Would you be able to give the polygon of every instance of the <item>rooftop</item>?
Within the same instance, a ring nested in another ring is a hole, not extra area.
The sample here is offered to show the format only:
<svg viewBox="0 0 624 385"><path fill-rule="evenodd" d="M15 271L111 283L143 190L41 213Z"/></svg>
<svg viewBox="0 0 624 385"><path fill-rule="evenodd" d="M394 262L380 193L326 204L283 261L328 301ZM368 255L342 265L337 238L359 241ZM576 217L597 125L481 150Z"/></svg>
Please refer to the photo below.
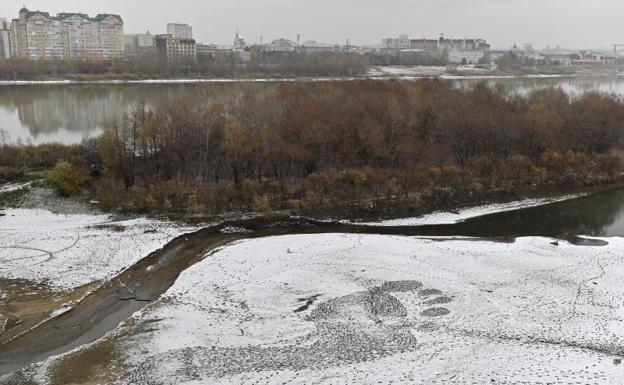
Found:
<svg viewBox="0 0 624 385"><path fill-rule="evenodd" d="M109 17L115 18L121 22L123 22L123 18L119 15L113 14L97 14L94 18L90 18L89 15L82 13L75 13L63 12L59 13L55 16L51 16L49 12L35 11L31 11L24 7L19 11L20 15L24 14L24 18L28 19L36 15L40 15L46 18L53 20L64 20L71 17L76 16L80 17L86 20L99 22L104 20Z"/></svg>

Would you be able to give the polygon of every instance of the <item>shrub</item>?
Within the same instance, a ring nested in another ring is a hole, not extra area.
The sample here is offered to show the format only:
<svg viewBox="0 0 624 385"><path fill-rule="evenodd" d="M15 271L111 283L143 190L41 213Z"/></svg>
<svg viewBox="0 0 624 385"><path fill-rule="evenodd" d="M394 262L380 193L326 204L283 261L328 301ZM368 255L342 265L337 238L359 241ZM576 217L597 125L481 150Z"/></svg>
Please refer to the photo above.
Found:
<svg viewBox="0 0 624 385"><path fill-rule="evenodd" d="M202 205L198 196L197 191L193 191L189 196L187 200L187 211L192 214L199 214L204 212L206 208Z"/></svg>
<svg viewBox="0 0 624 385"><path fill-rule="evenodd" d="M63 196L70 196L78 194L83 186L84 187L90 179L88 171L75 167L69 163L65 162L61 162L48 174L47 181L53 187Z"/></svg>
<svg viewBox="0 0 624 385"><path fill-rule="evenodd" d="M252 207L254 211L262 213L264 216L269 217L272 215L272 209L269 200L265 197L256 197L254 202L253 203Z"/></svg>

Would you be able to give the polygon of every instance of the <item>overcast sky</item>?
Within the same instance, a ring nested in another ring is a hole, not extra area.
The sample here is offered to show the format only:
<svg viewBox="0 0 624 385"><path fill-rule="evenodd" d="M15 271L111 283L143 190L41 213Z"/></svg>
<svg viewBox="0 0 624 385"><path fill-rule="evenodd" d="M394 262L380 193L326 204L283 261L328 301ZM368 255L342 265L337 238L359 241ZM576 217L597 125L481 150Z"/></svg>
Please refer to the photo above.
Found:
<svg viewBox="0 0 624 385"><path fill-rule="evenodd" d="M531 43L538 49L548 45L575 48L596 48L624 42L624 0L618 0L215 0L0 0L0 17L15 18L23 4L30 9L52 12L117 13L124 17L126 33L150 31L156 33L166 32L166 22L183 22L193 25L195 39L203 43L231 44L236 28L251 43L259 41L262 34L265 42L281 37L295 40L298 33L306 40L341 44L348 37L353 44L376 44L384 37L392 37L404 33L412 37L436 37L443 32L448 37L479 37L487 39L497 48L505 48L516 42L520 44Z"/></svg>

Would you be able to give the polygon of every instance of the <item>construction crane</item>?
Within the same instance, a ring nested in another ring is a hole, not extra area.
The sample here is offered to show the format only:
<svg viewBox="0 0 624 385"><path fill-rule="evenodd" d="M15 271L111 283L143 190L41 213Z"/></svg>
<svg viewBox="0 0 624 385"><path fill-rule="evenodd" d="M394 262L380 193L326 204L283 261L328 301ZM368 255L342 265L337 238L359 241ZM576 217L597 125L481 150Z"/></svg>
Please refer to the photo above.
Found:
<svg viewBox="0 0 624 385"><path fill-rule="evenodd" d="M614 44L612 45L614 49L613 52L613 63L615 66L616 62L616 58L618 47L624 47L624 44Z"/></svg>

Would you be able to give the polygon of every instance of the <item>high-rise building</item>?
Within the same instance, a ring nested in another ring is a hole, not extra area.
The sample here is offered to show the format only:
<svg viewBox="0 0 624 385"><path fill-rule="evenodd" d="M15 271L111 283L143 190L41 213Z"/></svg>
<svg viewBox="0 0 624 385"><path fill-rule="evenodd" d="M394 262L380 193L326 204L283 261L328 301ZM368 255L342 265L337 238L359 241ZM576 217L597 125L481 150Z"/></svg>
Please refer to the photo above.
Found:
<svg viewBox="0 0 624 385"><path fill-rule="evenodd" d="M167 34L172 35L172 37L182 39L193 39L192 28L189 24L172 23L168 23L167 26Z"/></svg>
<svg viewBox="0 0 624 385"><path fill-rule="evenodd" d="M148 30L146 33L140 34L124 34L124 50L127 55L132 55L142 53L155 47L155 35L152 35Z"/></svg>
<svg viewBox="0 0 624 385"><path fill-rule="evenodd" d="M58 58L99 58L104 59L122 56L124 47L123 32L123 20L119 15L107 14L99 14L93 18L81 13L60 13L53 17L47 12L31 11L24 7L19 11L19 18L13 21L17 55L33 59Z"/></svg>
<svg viewBox="0 0 624 385"><path fill-rule="evenodd" d="M155 46L155 35L151 34L148 30L146 33L142 34L136 34L136 45L138 49L140 49L151 48Z"/></svg>
<svg viewBox="0 0 624 385"><path fill-rule="evenodd" d="M13 51L12 46L12 41L11 24L5 19L0 19L0 59L7 59L12 56Z"/></svg>
<svg viewBox="0 0 624 385"><path fill-rule="evenodd" d="M174 37L170 34L156 35L156 47L161 57L169 63L186 64L196 63L197 59L197 53L195 40L191 39L178 38Z"/></svg>

